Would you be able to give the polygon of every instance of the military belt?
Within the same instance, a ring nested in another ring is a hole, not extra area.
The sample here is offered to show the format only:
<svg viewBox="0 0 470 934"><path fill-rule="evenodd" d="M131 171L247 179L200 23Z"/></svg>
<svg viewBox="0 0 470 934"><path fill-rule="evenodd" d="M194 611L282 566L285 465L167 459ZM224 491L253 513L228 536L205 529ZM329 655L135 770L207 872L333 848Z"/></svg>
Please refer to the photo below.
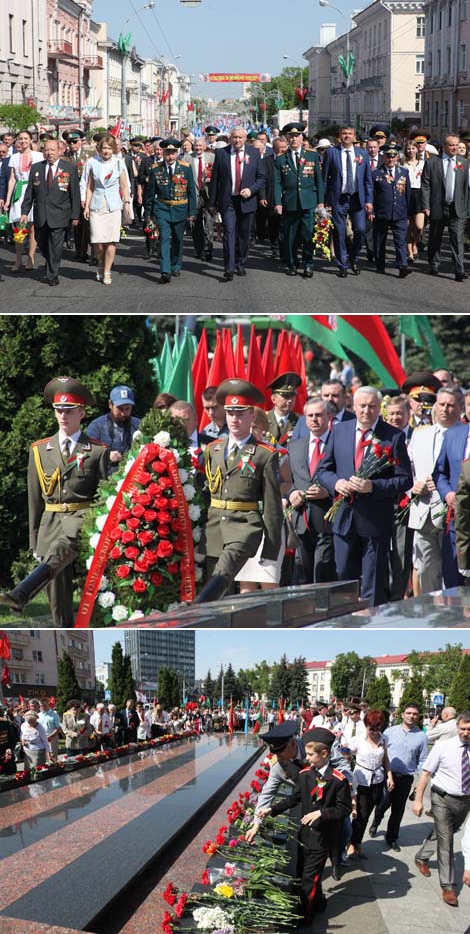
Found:
<svg viewBox="0 0 470 934"><path fill-rule="evenodd" d="M188 199L175 200L171 200L158 198L157 203L159 202L174 206L180 205L188 203Z"/></svg>
<svg viewBox="0 0 470 934"><path fill-rule="evenodd" d="M240 511L258 511L259 507L258 502L246 502L215 499L212 497L210 505L215 508L227 510Z"/></svg>
<svg viewBox="0 0 470 934"><path fill-rule="evenodd" d="M87 502L86 501L79 503L61 503L55 504L45 503L45 512L59 512L63 513L74 512L84 509L90 508L93 504L92 502Z"/></svg>

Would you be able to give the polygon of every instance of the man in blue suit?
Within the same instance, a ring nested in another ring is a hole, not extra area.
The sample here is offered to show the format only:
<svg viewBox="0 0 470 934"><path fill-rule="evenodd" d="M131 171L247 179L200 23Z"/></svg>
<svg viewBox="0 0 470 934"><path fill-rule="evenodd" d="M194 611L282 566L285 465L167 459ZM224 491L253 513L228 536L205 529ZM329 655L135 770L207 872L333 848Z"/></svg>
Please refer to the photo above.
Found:
<svg viewBox="0 0 470 934"><path fill-rule="evenodd" d="M397 164L400 149L395 143L386 143L382 150L384 162L372 172L374 209L373 210L373 234L374 250L377 272L385 274L385 252L388 230L392 231L395 249L396 266L399 270L399 277L404 278L412 272L408 266L406 236L410 209L411 188L408 170Z"/></svg>
<svg viewBox="0 0 470 934"><path fill-rule="evenodd" d="M324 381L321 387L321 398L327 404L329 419L329 427L332 428L337 424L341 422L350 420L355 418L354 414L345 408L345 387L339 379L329 379ZM289 442L291 443L300 438L308 437L309 432L304 415L299 417Z"/></svg>
<svg viewBox="0 0 470 934"><path fill-rule="evenodd" d="M441 498L451 510L454 510L456 494L463 461L470 457L470 426L466 423L461 423L453 426L446 431L442 445L432 477ZM463 576L459 574L456 552L455 525L453 519L448 532L443 536L442 551L443 575L445 587L461 586L464 582Z"/></svg>
<svg viewBox="0 0 470 934"><path fill-rule="evenodd" d="M332 522L334 537L336 568L339 581L362 578L361 597L370 599L372 606L385 602L388 550L394 522L394 504L398 496L413 485L412 472L403 433L380 419L381 392L368 386L357 389L354 399L355 419L337 425L331 433L316 475L317 481L334 497L341 495L344 499ZM363 460L372 466L378 453L375 449L376 440L386 455L389 447L389 463L372 478L359 477L357 474Z"/></svg>
<svg viewBox="0 0 470 934"><path fill-rule="evenodd" d="M372 214L373 188L369 157L366 151L354 146L355 128L346 126L341 128L339 136L340 142L338 146L327 149L322 168L325 185L325 204L331 206L334 227L333 234L335 254L339 269L337 275L344 278L348 275L348 253L346 245L346 219L349 214L353 230L353 241L349 258L353 274L359 275L358 257L365 238L366 214Z"/></svg>
<svg viewBox="0 0 470 934"><path fill-rule="evenodd" d="M257 194L264 187L266 180L263 162L257 149L246 145L246 130L237 126L231 132L231 144L216 151L209 190L209 204L211 209L219 211L222 217L223 231L224 277L227 282L233 280L235 269L240 276L246 276L246 263L252 226L257 206Z"/></svg>

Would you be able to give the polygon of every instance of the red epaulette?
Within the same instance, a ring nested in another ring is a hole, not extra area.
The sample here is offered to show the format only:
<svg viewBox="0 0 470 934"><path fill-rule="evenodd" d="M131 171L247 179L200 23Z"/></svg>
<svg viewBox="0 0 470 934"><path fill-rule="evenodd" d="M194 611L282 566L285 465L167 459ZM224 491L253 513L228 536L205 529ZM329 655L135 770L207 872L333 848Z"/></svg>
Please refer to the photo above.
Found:
<svg viewBox="0 0 470 934"><path fill-rule="evenodd" d="M311 771L311 767L310 766L301 770L300 770L299 774L304 774L302 773Z"/></svg>
<svg viewBox="0 0 470 934"><path fill-rule="evenodd" d="M346 779L345 778L344 774L339 771L338 769L334 768L333 769L332 774L337 778L342 781Z"/></svg>
<svg viewBox="0 0 470 934"><path fill-rule="evenodd" d="M257 441L257 446L263 447L273 453L278 451L277 446L269 444L269 443L261 441L259 441L258 443Z"/></svg>
<svg viewBox="0 0 470 934"><path fill-rule="evenodd" d="M53 436L49 436L49 437L41 439L32 443L31 446L31 447L35 447L39 445L50 441Z"/></svg>
<svg viewBox="0 0 470 934"><path fill-rule="evenodd" d="M86 434L87 438L95 444L100 446L107 447L106 443L100 440L93 437L93 436Z"/></svg>

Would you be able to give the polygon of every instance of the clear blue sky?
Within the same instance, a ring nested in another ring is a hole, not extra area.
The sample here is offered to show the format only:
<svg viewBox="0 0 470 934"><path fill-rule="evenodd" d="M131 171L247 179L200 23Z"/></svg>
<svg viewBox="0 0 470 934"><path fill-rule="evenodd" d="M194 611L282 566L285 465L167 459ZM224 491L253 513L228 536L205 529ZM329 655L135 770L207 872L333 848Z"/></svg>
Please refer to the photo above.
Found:
<svg viewBox="0 0 470 934"><path fill-rule="evenodd" d="M296 0L295 7L284 0L232 0L203 0L198 7L188 8L177 0L156 0L155 10L142 10L146 0L93 0L93 20L108 22L108 35L116 40L120 32L130 32L137 51L146 57L153 58L163 55L166 61L174 62L177 55L181 56L176 63L182 72L195 75L195 82L200 73L217 72L257 72L278 75L284 66L307 65L301 54L311 46L318 43L321 23L337 23L337 35L344 33L344 19L332 9L320 8L318 0ZM217 99L241 96L242 85L230 84L218 85L205 83L193 86L193 96L213 97ZM335 4L347 15L360 6L347 0ZM283 53L291 56L294 61L282 59ZM141 11L136 16L132 9Z"/></svg>
<svg viewBox="0 0 470 934"><path fill-rule="evenodd" d="M318 661L331 659L341 652L356 651L360 656L371 655L398 654L416 649L433 651L444 647L447 643L460 644L465 648L470 648L470 630L455 631L439 630L428 631L418 630L383 630L375 632L366 632L346 630L342 631L272 630L227 630L196 631L196 678L204 678L210 668L213 675L219 671L221 664L227 665L230 661L234 669L253 667L255 663L266 659L268 663L278 661L284 652L290 661L301 655L309 661ZM94 634L96 663L111 662L112 644L120 640L124 648L124 634L116 631L95 630Z"/></svg>

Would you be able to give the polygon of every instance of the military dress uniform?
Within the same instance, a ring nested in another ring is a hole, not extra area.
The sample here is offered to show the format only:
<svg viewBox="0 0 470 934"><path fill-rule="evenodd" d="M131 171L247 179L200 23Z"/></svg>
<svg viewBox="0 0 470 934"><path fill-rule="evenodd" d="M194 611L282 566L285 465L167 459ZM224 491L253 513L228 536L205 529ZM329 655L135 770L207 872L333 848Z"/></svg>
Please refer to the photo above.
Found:
<svg viewBox="0 0 470 934"><path fill-rule="evenodd" d="M169 281L169 277L180 274L182 263L184 231L187 218L197 216L196 190L192 168L178 159L170 168L166 162L157 165L150 175L145 204L145 215L154 219L158 227L160 238L160 270L164 281ZM162 141L162 149L179 148L173 140Z"/></svg>
<svg viewBox="0 0 470 934"><path fill-rule="evenodd" d="M406 238L410 210L411 188L408 170L398 165L391 166L381 165L372 172L374 190L373 198L374 210L373 240L377 272L383 273L385 269L385 251L388 231L391 230L395 248L395 265L400 271L400 277L404 278L409 271ZM398 148L390 144L383 149L384 156L398 154Z"/></svg>
<svg viewBox="0 0 470 934"><path fill-rule="evenodd" d="M68 143L71 148L64 154L63 159L70 162L75 165L80 183L83 173L85 165L88 159L88 154L81 148L77 151L70 145L79 139L83 140L85 136L82 130L74 129L63 133L62 138ZM83 213L83 207L81 207L79 221L78 225L73 228L73 233L75 248L75 258L84 262L87 260L88 250L90 242L90 228L89 221L85 220ZM70 241L70 230L68 238Z"/></svg>
<svg viewBox="0 0 470 934"><path fill-rule="evenodd" d="M301 149L296 152L290 149L276 158L274 166L274 206L282 206L284 221L284 242L289 274L295 275L298 264L298 247L302 245L302 261L305 276L310 277L313 273L313 241L314 213L318 204L324 202L324 186L319 158L316 152ZM282 132L288 132L287 126Z"/></svg>
<svg viewBox="0 0 470 934"><path fill-rule="evenodd" d="M208 444L205 451L205 465L209 491L211 496L206 529L206 553L213 567L212 576L194 602L203 602L223 596L248 558L255 555L264 536L262 558L276 560L280 550L283 519L282 502L279 485L279 461L275 446L258 441L251 434L235 453L228 454L231 438L221 438ZM217 389L217 401L224 403L226 407L251 407L265 398L255 387L243 380L226 380ZM239 392L239 387L250 387L250 395ZM227 392L234 386L235 392Z"/></svg>
<svg viewBox="0 0 470 934"><path fill-rule="evenodd" d="M41 590L46 587L54 624L60 626L73 626L73 563L77 556L77 538L87 510L92 506L99 482L106 479L109 463L109 453L106 445L81 432L73 451L68 457L60 445L59 433L33 443L30 450L28 468L28 491L30 548L40 560L39 566L10 593L0 595L0 601L18 612ZM65 377L51 381L45 388L46 402L54 398L54 406L94 404L93 395L76 380Z"/></svg>
<svg viewBox="0 0 470 934"><path fill-rule="evenodd" d="M273 408L267 412L270 433L274 440L281 445L287 444L300 417L295 412L291 411L284 415L282 415ZM286 399L295 399L297 390L302 384L301 378L295 372L287 372L279 375L267 385L267 389L271 389L273 394L277 394Z"/></svg>

